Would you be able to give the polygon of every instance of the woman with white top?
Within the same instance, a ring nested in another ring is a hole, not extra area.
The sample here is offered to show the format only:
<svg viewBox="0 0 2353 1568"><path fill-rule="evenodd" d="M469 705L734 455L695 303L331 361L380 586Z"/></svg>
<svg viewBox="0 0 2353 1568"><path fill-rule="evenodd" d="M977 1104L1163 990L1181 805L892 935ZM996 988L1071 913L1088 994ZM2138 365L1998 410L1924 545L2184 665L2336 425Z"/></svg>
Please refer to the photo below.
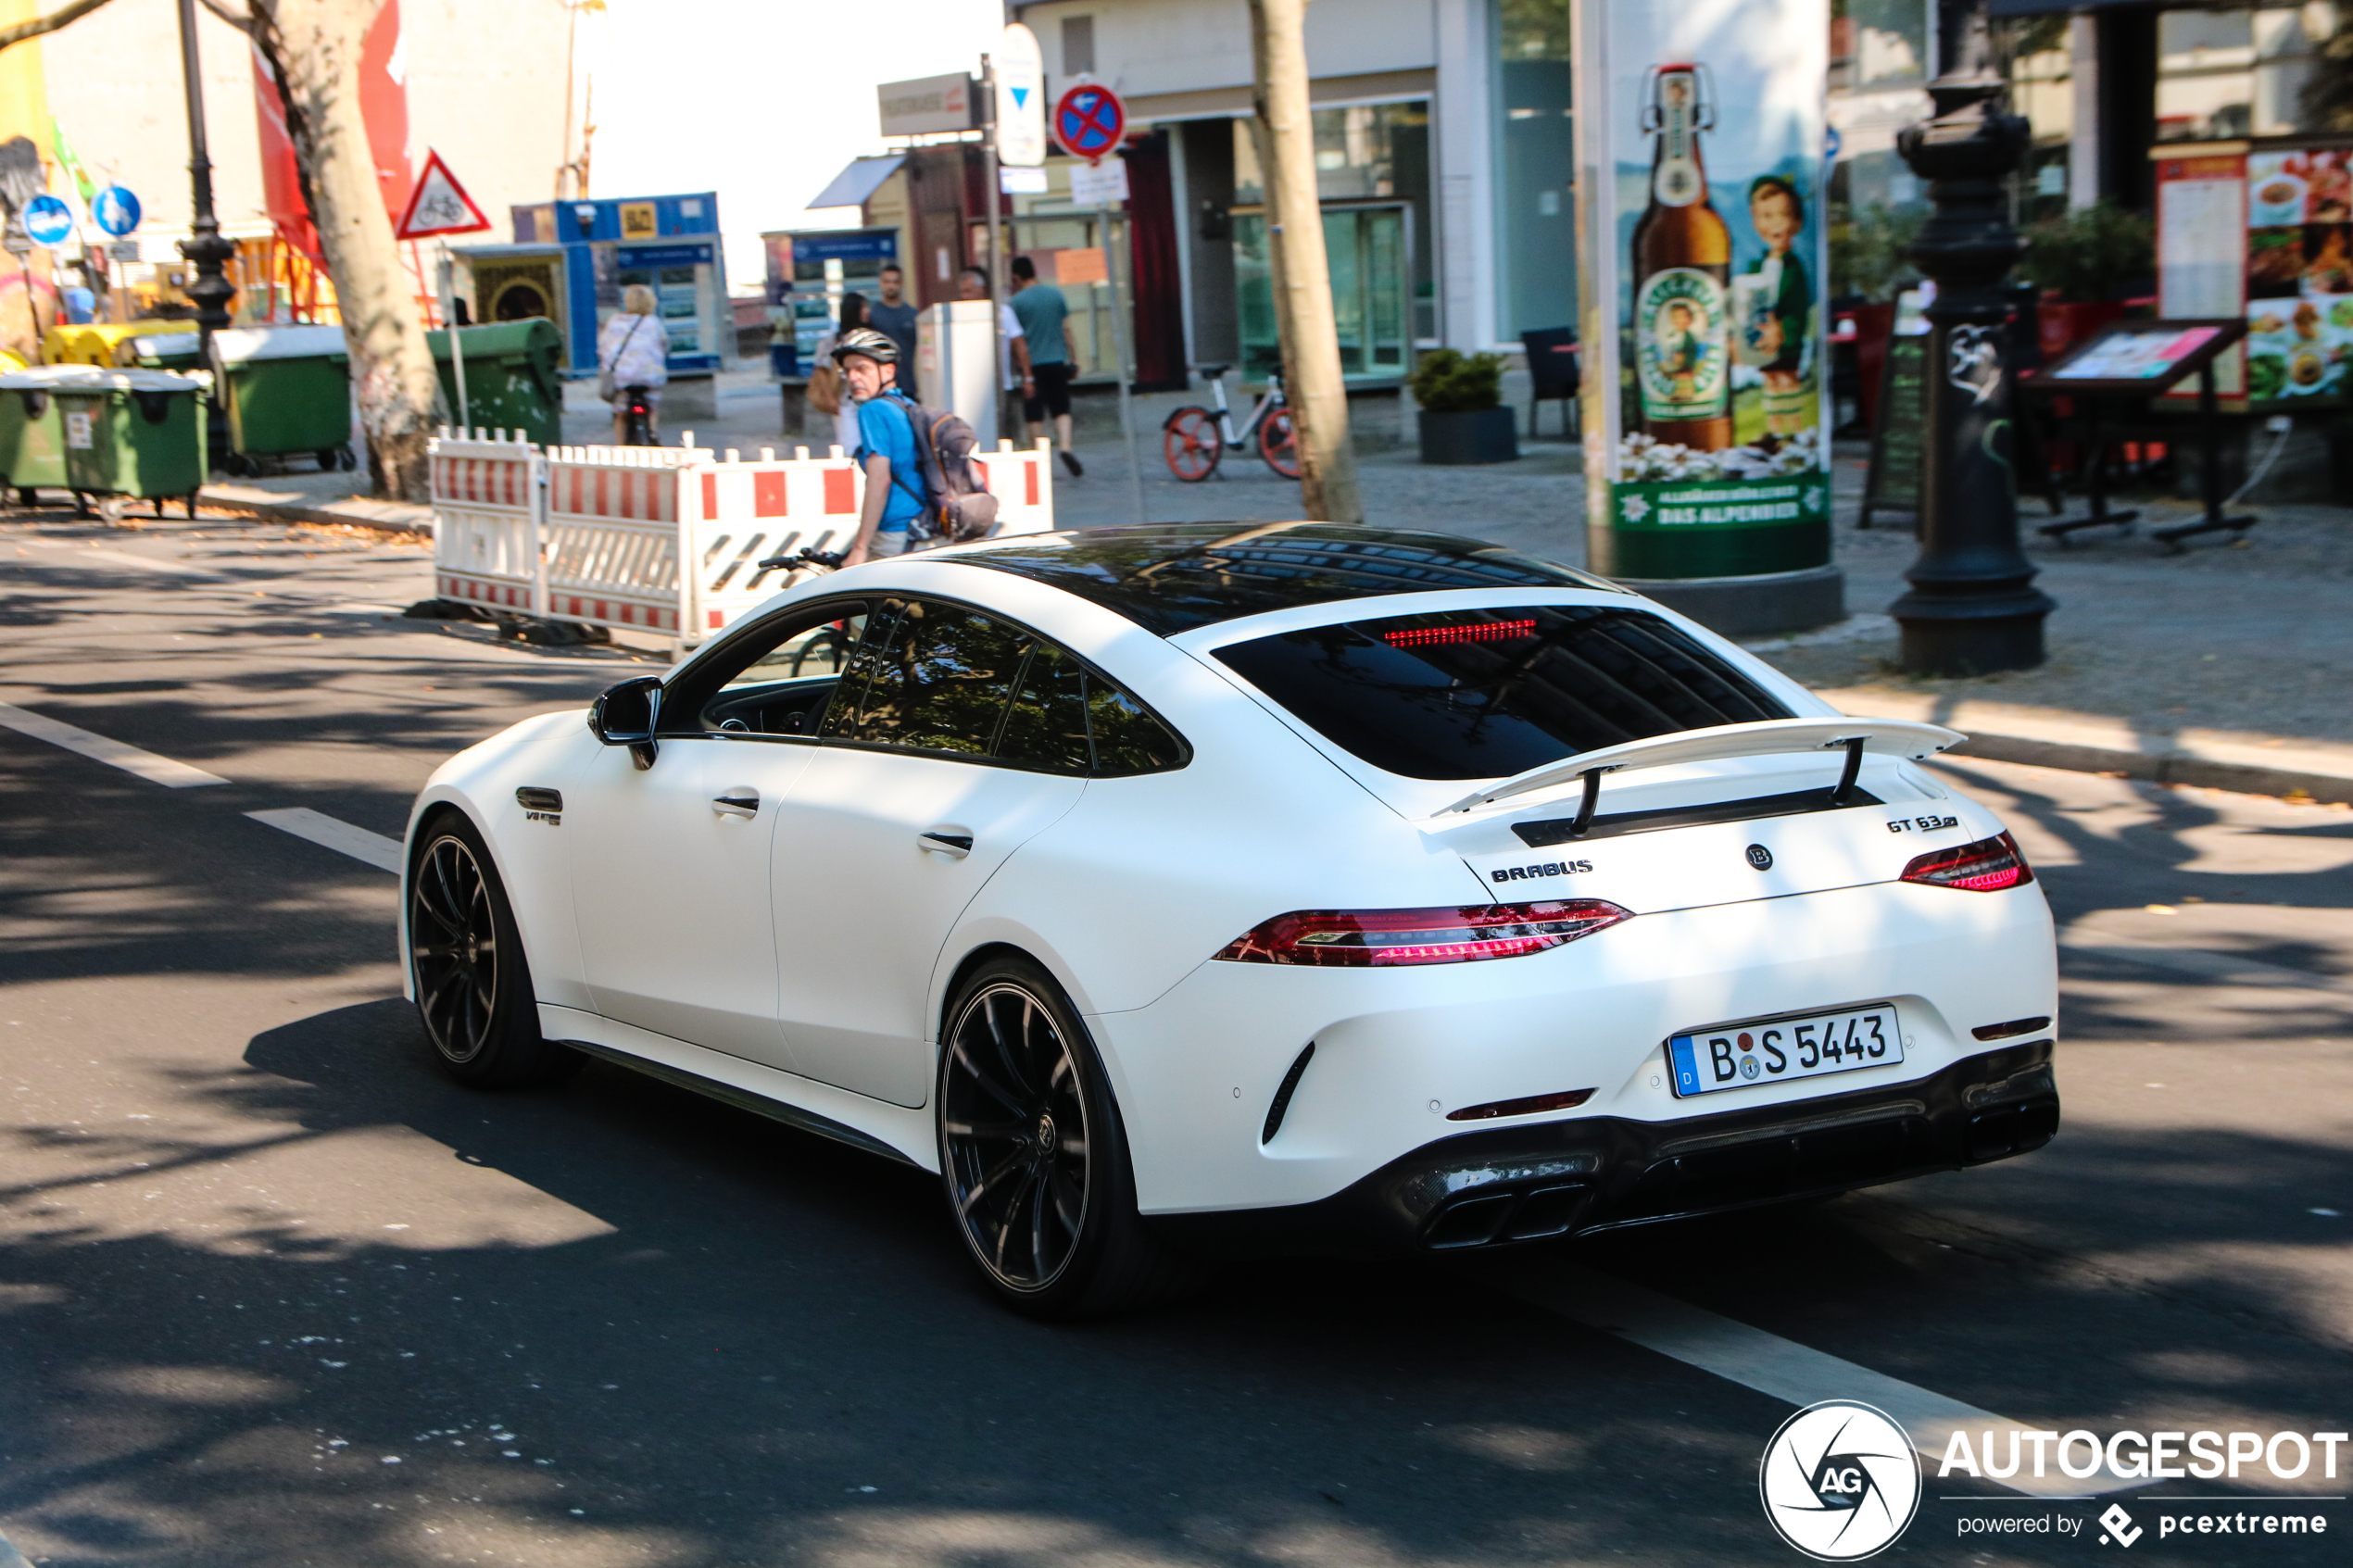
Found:
<svg viewBox="0 0 2353 1568"><path fill-rule="evenodd" d="M658 424L660 391L666 383L667 333L659 317L656 295L650 287L639 283L624 289L622 310L606 320L598 339L598 370L610 378L615 445L626 445L626 408L630 387L646 387L649 432L659 442Z"/></svg>

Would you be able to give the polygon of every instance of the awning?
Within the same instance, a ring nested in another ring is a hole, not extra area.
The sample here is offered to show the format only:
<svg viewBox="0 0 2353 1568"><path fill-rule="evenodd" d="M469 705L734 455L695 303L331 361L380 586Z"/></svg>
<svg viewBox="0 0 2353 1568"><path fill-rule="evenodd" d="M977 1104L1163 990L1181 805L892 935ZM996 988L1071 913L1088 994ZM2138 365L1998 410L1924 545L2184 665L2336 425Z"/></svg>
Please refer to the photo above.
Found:
<svg viewBox="0 0 2353 1568"><path fill-rule="evenodd" d="M903 154L856 158L831 182L806 205L812 208L862 206L873 194L905 162Z"/></svg>

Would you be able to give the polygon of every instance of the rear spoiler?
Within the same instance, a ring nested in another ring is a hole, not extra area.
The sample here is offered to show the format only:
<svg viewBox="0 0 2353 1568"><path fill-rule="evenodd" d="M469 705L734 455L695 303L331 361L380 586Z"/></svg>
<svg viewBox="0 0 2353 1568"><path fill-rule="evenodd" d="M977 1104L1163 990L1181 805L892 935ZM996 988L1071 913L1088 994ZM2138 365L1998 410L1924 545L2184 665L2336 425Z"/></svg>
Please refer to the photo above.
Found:
<svg viewBox="0 0 2353 1568"><path fill-rule="evenodd" d="M1866 751L1919 760L1959 744L1967 736L1943 726L1916 721L1868 719L1792 719L1709 727L1647 738L1597 749L1528 770L1460 799L1433 815L1442 817L1582 779L1585 794L1571 833L1579 835L1589 826L1597 803L1602 774L1625 769L1660 767L1754 756L1840 749L1847 752L1843 776L1830 796L1834 804L1852 787Z"/></svg>

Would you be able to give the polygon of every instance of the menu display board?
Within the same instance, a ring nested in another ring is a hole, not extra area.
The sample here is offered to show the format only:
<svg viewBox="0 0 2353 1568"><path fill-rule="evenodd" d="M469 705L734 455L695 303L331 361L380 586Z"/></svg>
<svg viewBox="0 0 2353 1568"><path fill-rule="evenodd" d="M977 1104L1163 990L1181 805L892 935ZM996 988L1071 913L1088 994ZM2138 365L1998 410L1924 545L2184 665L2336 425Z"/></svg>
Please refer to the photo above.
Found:
<svg viewBox="0 0 2353 1568"><path fill-rule="evenodd" d="M2246 243L2247 395L2255 401L2282 401L2353 394L2353 148L2254 152L2246 157Z"/></svg>
<svg viewBox="0 0 2353 1568"><path fill-rule="evenodd" d="M2027 384L2049 392L2072 391L2155 395L2211 364L2245 334L2245 323L2233 317L2220 320L2137 322L2108 330L2030 378Z"/></svg>

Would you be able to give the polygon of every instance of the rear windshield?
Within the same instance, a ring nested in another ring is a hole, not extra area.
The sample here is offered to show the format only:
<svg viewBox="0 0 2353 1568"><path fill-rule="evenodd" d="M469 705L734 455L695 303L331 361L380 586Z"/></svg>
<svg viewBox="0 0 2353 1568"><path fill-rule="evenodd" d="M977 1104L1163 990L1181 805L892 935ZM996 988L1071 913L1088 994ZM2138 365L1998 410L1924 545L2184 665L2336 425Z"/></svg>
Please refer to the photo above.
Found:
<svg viewBox="0 0 2353 1568"><path fill-rule="evenodd" d="M1691 729L1794 716L1784 704L1690 636L1646 610L1549 605L1525 608L1444 612L1325 625L1224 646L1214 656L1327 739L1378 768L1409 777L1444 781L1502 777L1599 747Z"/></svg>

